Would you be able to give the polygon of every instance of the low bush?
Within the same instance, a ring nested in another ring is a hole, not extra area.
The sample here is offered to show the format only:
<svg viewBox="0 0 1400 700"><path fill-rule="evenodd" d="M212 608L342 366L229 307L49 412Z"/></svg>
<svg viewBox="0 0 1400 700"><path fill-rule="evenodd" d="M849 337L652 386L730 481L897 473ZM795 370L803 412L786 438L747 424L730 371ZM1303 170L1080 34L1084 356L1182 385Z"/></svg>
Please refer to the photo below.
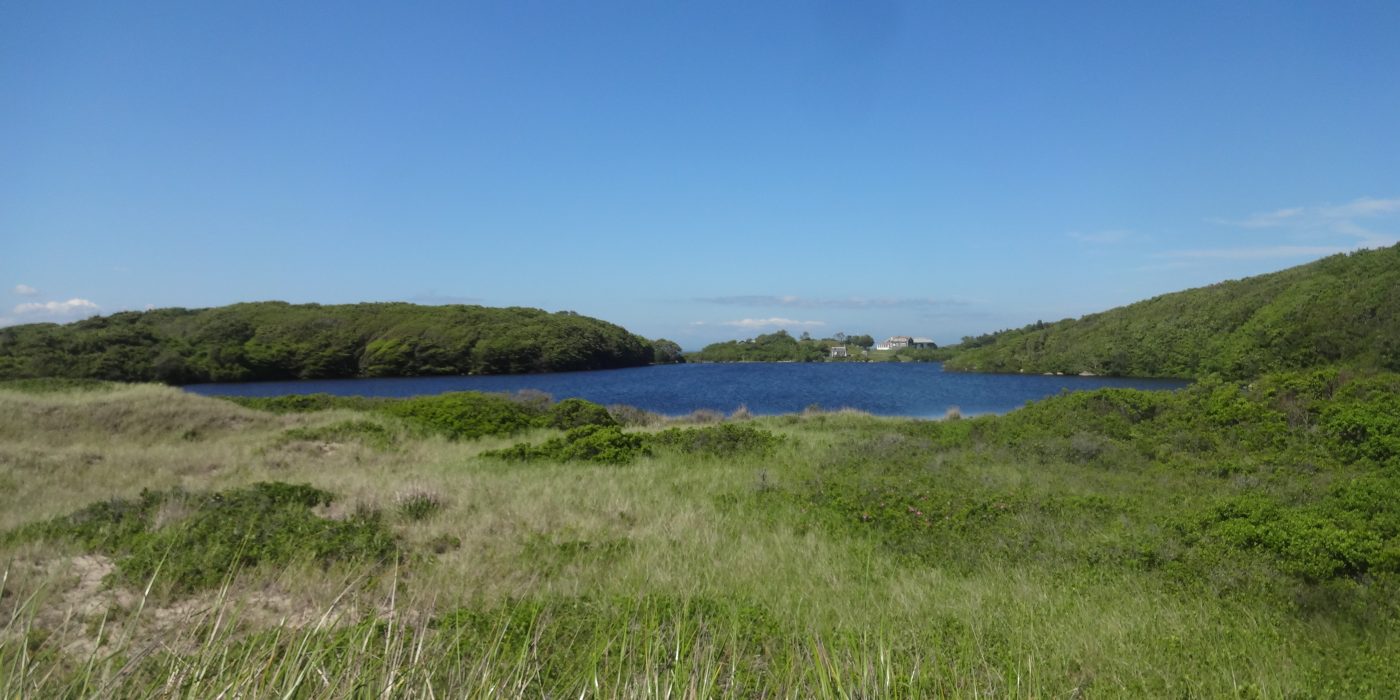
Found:
<svg viewBox="0 0 1400 700"><path fill-rule="evenodd" d="M1192 546L1207 546L1212 538L1240 550L1267 554L1282 571L1310 582L1357 577L1374 573L1400 573L1400 477L1372 474L1337 485L1317 503L1293 505L1259 494L1226 497L1194 517L1178 522L1175 527Z"/></svg>
<svg viewBox="0 0 1400 700"><path fill-rule="evenodd" d="M1366 459L1379 463L1385 463L1400 458L1400 395L1386 395L1359 402L1329 406L1323 413L1323 429L1336 452L1347 461Z"/></svg>
<svg viewBox="0 0 1400 700"><path fill-rule="evenodd" d="M524 405L501 395L472 392L456 392L398 400L384 405L383 410L435 433L454 439L474 439L486 436L498 436L514 434L535 426L537 416Z"/></svg>
<svg viewBox="0 0 1400 700"><path fill-rule="evenodd" d="M280 414L295 413L304 413L337 409L360 410L373 410L394 400L391 399L370 398L355 396L338 396L325 393L297 394L269 397L225 396L220 398L248 408Z"/></svg>
<svg viewBox="0 0 1400 700"><path fill-rule="evenodd" d="M517 461L551 460L556 461L584 461L614 464L623 464L649 452L645 439L640 435L625 433L616 426L587 425L569 430L562 437L552 438L537 446L526 443L521 443L505 449L486 452L485 456Z"/></svg>
<svg viewBox="0 0 1400 700"><path fill-rule="evenodd" d="M649 437L649 441L652 445L710 457L727 457L743 454L767 454L781 441L780 437L770 432L756 428L726 423L709 427L684 429L674 428L661 431Z"/></svg>
<svg viewBox="0 0 1400 700"><path fill-rule="evenodd" d="M17 530L10 539L59 538L72 540L87 550L114 557L119 579L138 586L155 577L159 583L179 593L216 587L234 571L263 564L279 565L303 558L327 564L338 561L384 563L396 555L397 541L376 511L361 511L344 520L323 519L312 508L332 502L332 494L305 484L262 482L249 487L208 494L144 491L135 499L117 499L95 503L70 515Z"/></svg>
<svg viewBox="0 0 1400 700"><path fill-rule="evenodd" d="M629 407L608 408L579 398L569 398L554 404L545 392L526 390L512 394L497 394L477 392L457 392L407 398L375 398L334 396L327 394L292 395L273 397L224 397L246 407L280 414L342 409L375 412L395 416L425 431L455 439L474 439L486 436L509 436L533 427L550 427L566 430L584 426L617 426L621 424L653 424L658 416ZM367 438L368 432L375 432L365 420L339 424L324 437L319 429L303 429L288 435L288 439L329 440L359 433L363 441L381 442L380 438Z"/></svg>
<svg viewBox="0 0 1400 700"><path fill-rule="evenodd" d="M393 431L384 425L369 420L347 420L324 426L296 428L285 431L279 441L283 443L298 441L327 442L339 443L356 442L378 449L386 449L394 444L396 437Z"/></svg>
<svg viewBox="0 0 1400 700"><path fill-rule="evenodd" d="M544 423L549 427L566 430L587 425L608 426L615 426L619 424L603 406L578 398L568 398L549 407Z"/></svg>
<svg viewBox="0 0 1400 700"><path fill-rule="evenodd" d="M444 499L436 493L424 490L414 490L398 494L395 499L395 510L402 517L411 521L420 521L425 520L440 511L445 505Z"/></svg>

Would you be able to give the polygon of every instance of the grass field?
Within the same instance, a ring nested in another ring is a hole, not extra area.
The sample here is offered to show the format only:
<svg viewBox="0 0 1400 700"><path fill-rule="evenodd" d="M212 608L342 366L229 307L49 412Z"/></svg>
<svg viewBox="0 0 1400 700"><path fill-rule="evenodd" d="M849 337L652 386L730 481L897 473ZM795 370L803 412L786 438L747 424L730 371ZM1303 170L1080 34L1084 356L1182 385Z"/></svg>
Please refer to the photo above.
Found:
<svg viewBox="0 0 1400 700"><path fill-rule="evenodd" d="M1394 377L1331 377L1326 391L1207 385L1160 396L1114 390L1057 398L1007 416L931 422L839 412L711 421L635 416L623 432L528 427L471 440L425 429L418 414L349 407L277 414L153 385L0 386L0 695L7 697L814 697L1385 697L1400 694L1400 559L1397 466L1384 414ZM677 429L632 451L508 451L520 442L617 440ZM1347 419L1371 426L1359 439L1345 431ZM749 432L714 433L715 425L739 425Z"/></svg>

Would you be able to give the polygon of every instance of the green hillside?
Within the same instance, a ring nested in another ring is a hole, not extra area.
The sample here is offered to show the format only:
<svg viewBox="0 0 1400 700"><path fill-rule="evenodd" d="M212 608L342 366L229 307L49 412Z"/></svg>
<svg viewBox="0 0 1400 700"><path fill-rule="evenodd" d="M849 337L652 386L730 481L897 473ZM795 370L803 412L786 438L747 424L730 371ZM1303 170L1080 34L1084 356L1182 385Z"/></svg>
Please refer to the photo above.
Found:
<svg viewBox="0 0 1400 700"><path fill-rule="evenodd" d="M1276 371L1336 364L1400 370L1400 245L1383 249L1341 254L1282 271L1160 296L1109 311L1050 324L1042 323L967 340L946 367L961 371L1093 373L1103 375L1197 377L1213 373L1232 378L1249 378Z"/></svg>
<svg viewBox="0 0 1400 700"><path fill-rule="evenodd" d="M571 312L551 313L532 308L490 308L464 305L422 306L404 303L369 303L349 305L294 305L282 302L260 302L205 309L168 308L144 312L124 312L65 325L33 324L0 329L0 378L61 377L176 383L354 377L524 373L612 368L645 365L654 360L652 343L618 326Z"/></svg>

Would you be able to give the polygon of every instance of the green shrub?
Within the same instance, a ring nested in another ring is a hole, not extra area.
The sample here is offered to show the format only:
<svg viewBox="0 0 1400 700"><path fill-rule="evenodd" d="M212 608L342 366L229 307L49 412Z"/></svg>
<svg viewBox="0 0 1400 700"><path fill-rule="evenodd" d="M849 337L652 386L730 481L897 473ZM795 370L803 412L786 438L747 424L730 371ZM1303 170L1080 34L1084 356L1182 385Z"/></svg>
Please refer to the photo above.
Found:
<svg viewBox="0 0 1400 700"><path fill-rule="evenodd" d="M504 396L474 392L455 392L438 395L418 397L391 402L384 405L385 412L405 419L430 431L455 439L474 439L485 436L500 436L514 434L534 426L535 416L525 406Z"/></svg>
<svg viewBox="0 0 1400 700"><path fill-rule="evenodd" d="M304 413L337 409L360 410L372 410L394 400L353 396L337 396L325 393L295 394L271 397L225 396L221 398L248 408L280 414L295 413Z"/></svg>
<svg viewBox="0 0 1400 700"><path fill-rule="evenodd" d="M714 457L729 457L741 454L767 454L781 441L780 437L770 432L756 428L726 423L709 427L684 429L672 428L656 433L648 438L651 444L692 454Z"/></svg>
<svg viewBox="0 0 1400 700"><path fill-rule="evenodd" d="M71 539L87 550L102 552L128 551L136 538L147 531L156 511L168 500L182 500L188 497L182 490L160 492L143 489L136 499L117 499L95 502L65 517L25 526L6 534L6 541L16 541L32 539Z"/></svg>
<svg viewBox="0 0 1400 700"><path fill-rule="evenodd" d="M444 507L445 503L441 496L432 492L419 490L399 494L395 500L395 509L400 516L410 521L422 521L434 515Z"/></svg>
<svg viewBox="0 0 1400 700"><path fill-rule="evenodd" d="M1305 506L1288 506L1261 495L1238 496L1223 500L1181 528L1194 545L1203 537L1215 538L1237 549L1265 553L1285 572L1311 582L1354 577L1373 572L1400 572L1400 485L1395 480L1377 477L1344 484L1319 503Z"/></svg>
<svg viewBox="0 0 1400 700"><path fill-rule="evenodd" d="M338 561L386 562L396 555L397 542L376 511L362 511L343 521L317 517L312 508L332 502L331 493L309 486L266 481L243 488L208 494L143 491L136 500L116 499L93 504L65 517L22 529L21 537L63 538L73 540L86 549L114 556L119 579L138 586L153 578L173 591L187 592L216 587L233 571L262 564L277 565L303 558L327 564ZM157 522L157 512L164 513L171 522Z"/></svg>
<svg viewBox="0 0 1400 700"><path fill-rule="evenodd" d="M280 438L281 443L296 441L331 442L358 442L377 449L386 449L394 443L395 436L392 430L378 423L366 420L347 420L325 426L296 428L285 431Z"/></svg>
<svg viewBox="0 0 1400 700"><path fill-rule="evenodd" d="M585 461L614 464L623 464L649 452L646 441L642 436L626 433L616 426L587 425L569 430L563 436L550 439L537 446L526 443L519 443L509 448L487 452L485 456L517 461L551 460L560 462L571 461Z"/></svg>
<svg viewBox="0 0 1400 700"><path fill-rule="evenodd" d="M619 424L603 406L578 398L569 398L549 407L545 422L550 427L566 430L587 425L608 426L615 426Z"/></svg>
<svg viewBox="0 0 1400 700"><path fill-rule="evenodd" d="M1323 428L1328 438L1340 456L1349 461L1368 459L1381 463L1400 457L1400 396L1391 395L1362 403L1329 406L1323 417Z"/></svg>

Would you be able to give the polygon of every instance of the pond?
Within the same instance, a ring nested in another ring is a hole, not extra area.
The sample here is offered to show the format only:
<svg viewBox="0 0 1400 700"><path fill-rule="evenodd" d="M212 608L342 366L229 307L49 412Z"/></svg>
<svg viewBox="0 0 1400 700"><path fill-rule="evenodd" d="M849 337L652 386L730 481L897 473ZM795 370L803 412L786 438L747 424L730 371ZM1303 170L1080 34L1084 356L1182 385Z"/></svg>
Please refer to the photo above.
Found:
<svg viewBox="0 0 1400 700"><path fill-rule="evenodd" d="M546 392L556 399L578 397L602 404L625 404L668 415L686 414L702 408L729 413L743 405L756 415L797 412L814 405L826 409L853 408L879 415L939 417L955 406L965 415L1004 413L1031 401L1060 393L1109 387L1168 390L1187 386L1185 380L966 373L945 372L939 363L735 363L666 365L626 369L529 375L461 376L312 380L189 385L185 390L204 395L273 396L288 394L325 393L341 395L401 397L459 391L512 392L528 389Z"/></svg>

